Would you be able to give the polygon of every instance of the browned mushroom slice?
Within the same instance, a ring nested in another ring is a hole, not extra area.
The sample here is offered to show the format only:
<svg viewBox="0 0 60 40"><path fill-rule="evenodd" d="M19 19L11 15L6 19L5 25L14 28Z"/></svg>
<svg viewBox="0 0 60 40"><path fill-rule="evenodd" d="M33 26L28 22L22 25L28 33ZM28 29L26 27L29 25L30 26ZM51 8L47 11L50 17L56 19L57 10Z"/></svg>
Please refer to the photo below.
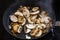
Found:
<svg viewBox="0 0 60 40"><path fill-rule="evenodd" d="M31 36L35 36L36 32L37 34L38 28L37 26L36 28L32 30L30 34Z"/></svg>
<svg viewBox="0 0 60 40"><path fill-rule="evenodd" d="M25 24L26 20L24 17L20 16L18 16L18 23L21 23L23 26Z"/></svg>
<svg viewBox="0 0 60 40"><path fill-rule="evenodd" d="M23 19L23 23L20 25L24 25L26 23L26 19L24 17Z"/></svg>
<svg viewBox="0 0 60 40"><path fill-rule="evenodd" d="M45 29L46 27L46 25L44 24L38 24L37 27L41 29Z"/></svg>
<svg viewBox="0 0 60 40"><path fill-rule="evenodd" d="M18 17L18 23L22 23L23 21L23 17L19 16Z"/></svg>
<svg viewBox="0 0 60 40"><path fill-rule="evenodd" d="M22 28L18 23L14 23L10 26L12 26L12 31L15 33L21 33L22 29Z"/></svg>
<svg viewBox="0 0 60 40"><path fill-rule="evenodd" d="M40 18L36 19L36 23L35 21L36 24L40 24L41 22Z"/></svg>
<svg viewBox="0 0 60 40"><path fill-rule="evenodd" d="M26 23L26 19L24 17L20 16L18 16L18 23L21 23L19 24L24 25Z"/></svg>
<svg viewBox="0 0 60 40"><path fill-rule="evenodd" d="M31 16L28 18L28 22L31 23L35 23L37 15L33 15L35 16Z"/></svg>
<svg viewBox="0 0 60 40"><path fill-rule="evenodd" d="M42 30L39 30L35 36L36 37L40 37L42 34L43 33Z"/></svg>
<svg viewBox="0 0 60 40"><path fill-rule="evenodd" d="M41 26L43 29L47 27L46 26L45 24L41 24Z"/></svg>
<svg viewBox="0 0 60 40"><path fill-rule="evenodd" d="M13 33L17 33L18 27L19 27L18 23L13 23L12 26L12 30L15 32Z"/></svg>
<svg viewBox="0 0 60 40"><path fill-rule="evenodd" d="M29 16L28 21L30 23L34 23Z"/></svg>

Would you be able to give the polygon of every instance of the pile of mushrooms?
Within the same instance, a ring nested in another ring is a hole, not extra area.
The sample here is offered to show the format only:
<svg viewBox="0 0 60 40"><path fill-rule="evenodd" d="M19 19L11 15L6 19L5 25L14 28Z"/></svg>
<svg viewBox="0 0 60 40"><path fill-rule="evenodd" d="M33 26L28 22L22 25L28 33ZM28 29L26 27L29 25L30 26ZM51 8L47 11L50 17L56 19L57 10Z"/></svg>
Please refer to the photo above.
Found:
<svg viewBox="0 0 60 40"><path fill-rule="evenodd" d="M26 20L21 12L18 11L13 14L9 16L11 21L11 24L9 25L9 29L13 29L11 30L15 33L21 33L22 29L22 27L26 22Z"/></svg>
<svg viewBox="0 0 60 40"><path fill-rule="evenodd" d="M9 26L9 30L10 28L12 32L13 31L15 33L21 33L22 30L26 30L25 31L26 34L30 34L30 36L37 37L39 37L44 33L48 32L49 28L52 27L52 20L50 16L48 16L46 11L40 11L39 7L32 7L34 8L24 6L20 6L16 12L9 16L10 21L11 21ZM24 29L21 28L23 27Z"/></svg>

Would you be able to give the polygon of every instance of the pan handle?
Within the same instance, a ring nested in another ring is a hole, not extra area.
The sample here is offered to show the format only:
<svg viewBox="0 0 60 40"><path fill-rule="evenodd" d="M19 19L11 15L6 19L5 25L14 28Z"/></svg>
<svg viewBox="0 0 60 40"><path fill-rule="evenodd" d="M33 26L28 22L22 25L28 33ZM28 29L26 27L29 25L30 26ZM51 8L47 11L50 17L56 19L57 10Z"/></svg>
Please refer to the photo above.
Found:
<svg viewBox="0 0 60 40"><path fill-rule="evenodd" d="M55 26L60 26L60 21L56 21L55 24Z"/></svg>
<svg viewBox="0 0 60 40"><path fill-rule="evenodd" d="M54 30L55 27L51 29L52 35L53 38L55 35ZM54 26L60 26L60 21L56 21Z"/></svg>

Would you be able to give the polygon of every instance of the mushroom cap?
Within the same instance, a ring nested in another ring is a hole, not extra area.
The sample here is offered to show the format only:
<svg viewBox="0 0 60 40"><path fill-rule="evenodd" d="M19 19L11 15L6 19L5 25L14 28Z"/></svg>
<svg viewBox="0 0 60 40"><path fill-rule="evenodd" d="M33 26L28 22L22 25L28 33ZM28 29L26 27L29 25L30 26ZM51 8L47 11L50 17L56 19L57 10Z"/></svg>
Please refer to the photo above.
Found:
<svg viewBox="0 0 60 40"><path fill-rule="evenodd" d="M11 21L13 22L17 22L18 20L16 16L15 15L11 15L9 16Z"/></svg>

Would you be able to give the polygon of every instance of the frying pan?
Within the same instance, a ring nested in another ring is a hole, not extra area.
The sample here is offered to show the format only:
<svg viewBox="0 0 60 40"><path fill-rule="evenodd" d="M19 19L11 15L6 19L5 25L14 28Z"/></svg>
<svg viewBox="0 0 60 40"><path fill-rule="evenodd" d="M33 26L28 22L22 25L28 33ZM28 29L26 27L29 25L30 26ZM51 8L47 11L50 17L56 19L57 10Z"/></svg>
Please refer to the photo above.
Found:
<svg viewBox="0 0 60 40"><path fill-rule="evenodd" d="M41 8L41 9L46 11L51 18L52 18L54 26L53 24L53 27L54 27L56 22L56 18L54 12L52 8L51 2L53 1L51 0L47 1L49 0L44 1L44 0L37 1L27 0L28 1L24 0L26 1L21 0L21 1L16 2L9 6L5 12L3 16L3 23L4 27L8 33L17 38L23 39L27 39L25 37L25 33L23 31L21 34L17 34L17 36L16 36L11 33L9 27L8 29L9 23L9 15L10 15L16 11L19 7L20 5L27 6L32 6L30 7L37 6ZM51 30L52 29L54 28L52 28L51 28L48 33L45 34L40 37L38 38L40 38L48 34ZM35 38L30 38L33 39L37 39Z"/></svg>

